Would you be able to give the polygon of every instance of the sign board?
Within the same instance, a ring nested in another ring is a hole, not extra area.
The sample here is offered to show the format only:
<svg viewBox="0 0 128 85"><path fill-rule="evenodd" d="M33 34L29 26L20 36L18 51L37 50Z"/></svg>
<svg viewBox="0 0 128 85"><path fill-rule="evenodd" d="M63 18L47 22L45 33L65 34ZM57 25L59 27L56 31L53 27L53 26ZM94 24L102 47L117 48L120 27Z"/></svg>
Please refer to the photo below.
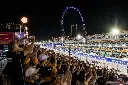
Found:
<svg viewBox="0 0 128 85"><path fill-rule="evenodd" d="M0 44L8 44L13 41L14 41L14 32L0 32Z"/></svg>

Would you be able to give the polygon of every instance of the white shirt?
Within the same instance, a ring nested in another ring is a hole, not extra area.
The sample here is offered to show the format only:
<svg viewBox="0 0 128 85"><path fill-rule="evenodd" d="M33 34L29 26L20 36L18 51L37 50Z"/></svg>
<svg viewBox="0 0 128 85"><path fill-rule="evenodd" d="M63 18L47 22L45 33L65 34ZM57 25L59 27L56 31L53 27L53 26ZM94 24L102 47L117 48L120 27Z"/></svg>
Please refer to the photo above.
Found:
<svg viewBox="0 0 128 85"><path fill-rule="evenodd" d="M128 84L128 81L125 83Z"/></svg>
<svg viewBox="0 0 128 85"><path fill-rule="evenodd" d="M25 75L27 77L29 77L35 72L36 68L30 67L26 70Z"/></svg>
<svg viewBox="0 0 128 85"><path fill-rule="evenodd" d="M44 60L48 58L48 56L44 55L42 56L40 56L39 59L40 61Z"/></svg>

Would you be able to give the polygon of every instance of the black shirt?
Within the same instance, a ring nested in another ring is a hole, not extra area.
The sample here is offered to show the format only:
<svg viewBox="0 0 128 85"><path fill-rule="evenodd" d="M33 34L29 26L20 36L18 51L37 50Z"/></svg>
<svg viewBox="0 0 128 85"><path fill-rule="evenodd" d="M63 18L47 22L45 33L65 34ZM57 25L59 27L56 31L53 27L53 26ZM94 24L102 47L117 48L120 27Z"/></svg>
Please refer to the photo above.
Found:
<svg viewBox="0 0 128 85"><path fill-rule="evenodd" d="M73 74L72 72L72 80L71 85L76 85L76 82L78 78L77 79L78 75L77 77L77 72L76 70Z"/></svg>
<svg viewBox="0 0 128 85"><path fill-rule="evenodd" d="M84 82L85 78L85 71L81 71L78 76L78 81L80 82Z"/></svg>
<svg viewBox="0 0 128 85"><path fill-rule="evenodd" d="M7 65L3 71L4 74L12 76L10 75L15 76L23 75L22 74L22 68L21 64L23 63L24 57L24 52L20 51L21 52L8 52L7 55L8 60L9 59L13 59L11 61L7 63Z"/></svg>
<svg viewBox="0 0 128 85"><path fill-rule="evenodd" d="M46 67L40 66L40 69L38 73L42 76L44 77L51 76L52 68L53 67Z"/></svg>

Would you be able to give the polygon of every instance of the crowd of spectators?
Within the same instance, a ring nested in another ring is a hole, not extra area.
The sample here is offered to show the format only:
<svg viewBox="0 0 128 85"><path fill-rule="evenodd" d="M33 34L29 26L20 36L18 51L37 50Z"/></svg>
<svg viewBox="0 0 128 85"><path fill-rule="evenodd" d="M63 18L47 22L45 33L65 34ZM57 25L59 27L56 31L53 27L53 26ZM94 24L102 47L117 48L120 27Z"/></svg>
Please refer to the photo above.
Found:
<svg viewBox="0 0 128 85"><path fill-rule="evenodd" d="M122 84L126 83L128 80L127 76L122 75L118 75L116 70L112 69L108 70L107 68L101 68L95 65L96 64L91 64L88 62L81 61L74 57L72 57L69 55L65 55L60 53L56 53L55 51L42 48L39 46L34 45L35 37L31 37L33 38L27 40L31 42L32 43L21 45L22 41L27 38L25 38L21 39L21 40L10 43L9 48L9 52L7 53L7 57L10 58L12 58L12 62L8 62L8 63L3 72L1 76L2 77L1 82L2 83L1 85L34 85L105 85L107 82L111 85L110 83L113 82L117 83Z"/></svg>

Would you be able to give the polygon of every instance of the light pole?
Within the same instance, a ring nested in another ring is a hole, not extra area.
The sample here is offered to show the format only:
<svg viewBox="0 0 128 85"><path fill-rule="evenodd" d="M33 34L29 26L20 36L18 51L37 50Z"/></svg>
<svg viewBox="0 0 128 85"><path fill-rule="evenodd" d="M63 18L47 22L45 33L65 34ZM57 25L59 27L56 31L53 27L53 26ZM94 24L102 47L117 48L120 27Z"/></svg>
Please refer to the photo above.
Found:
<svg viewBox="0 0 128 85"><path fill-rule="evenodd" d="M25 29L24 27L24 24L28 23L28 18L27 17L22 17L21 19L23 29L24 28L25 36L27 35L27 39L28 37L28 29L25 25ZM21 26L20 28L20 33L21 31Z"/></svg>
<svg viewBox="0 0 128 85"><path fill-rule="evenodd" d="M71 25L71 39L72 37L72 27L75 25Z"/></svg>
<svg viewBox="0 0 128 85"><path fill-rule="evenodd" d="M77 27L78 25L76 23L76 35L77 33Z"/></svg>

